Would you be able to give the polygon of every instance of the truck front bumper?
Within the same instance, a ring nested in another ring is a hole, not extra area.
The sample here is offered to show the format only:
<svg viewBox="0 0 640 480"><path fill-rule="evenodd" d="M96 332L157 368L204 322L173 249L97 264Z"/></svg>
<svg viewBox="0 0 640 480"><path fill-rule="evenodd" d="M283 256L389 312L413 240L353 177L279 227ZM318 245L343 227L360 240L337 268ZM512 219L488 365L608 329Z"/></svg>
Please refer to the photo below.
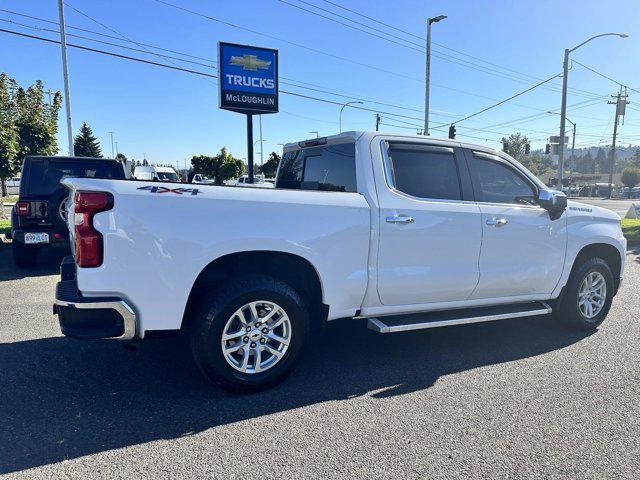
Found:
<svg viewBox="0 0 640 480"><path fill-rule="evenodd" d="M63 259L61 266L61 281L57 283L55 302L53 307L54 313L58 315L61 330L64 335L75 338L84 339L108 339L131 340L136 336L136 314L129 304L123 299L119 297L86 297L79 292L75 272L75 263L72 256L68 256Z"/></svg>

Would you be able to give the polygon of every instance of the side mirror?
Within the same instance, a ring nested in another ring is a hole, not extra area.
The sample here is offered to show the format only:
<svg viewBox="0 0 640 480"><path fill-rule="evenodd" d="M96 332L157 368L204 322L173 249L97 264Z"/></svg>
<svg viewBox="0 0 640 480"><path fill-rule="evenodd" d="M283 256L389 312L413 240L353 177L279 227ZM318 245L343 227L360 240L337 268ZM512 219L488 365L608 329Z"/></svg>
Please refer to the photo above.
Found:
<svg viewBox="0 0 640 480"><path fill-rule="evenodd" d="M552 220L559 218L567 207L567 198L565 194L559 191L545 190L541 190L538 199L538 203L540 206L548 211Z"/></svg>

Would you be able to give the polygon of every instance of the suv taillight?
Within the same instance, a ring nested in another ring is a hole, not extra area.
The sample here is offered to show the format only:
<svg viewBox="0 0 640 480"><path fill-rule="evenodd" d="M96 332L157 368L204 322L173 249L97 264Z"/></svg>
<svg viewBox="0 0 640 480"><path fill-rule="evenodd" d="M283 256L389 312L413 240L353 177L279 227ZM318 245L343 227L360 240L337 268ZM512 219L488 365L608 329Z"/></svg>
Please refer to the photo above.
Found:
<svg viewBox="0 0 640 480"><path fill-rule="evenodd" d="M15 210L17 215L20 216L29 216L31 212L31 206L30 202L22 201L18 201L15 205Z"/></svg>
<svg viewBox="0 0 640 480"><path fill-rule="evenodd" d="M104 192L76 192L75 197L74 236L76 261L79 267L97 267L101 265L103 260L103 248L102 235L93 227L93 216L97 213L105 211L113 208L113 197L110 193Z"/></svg>

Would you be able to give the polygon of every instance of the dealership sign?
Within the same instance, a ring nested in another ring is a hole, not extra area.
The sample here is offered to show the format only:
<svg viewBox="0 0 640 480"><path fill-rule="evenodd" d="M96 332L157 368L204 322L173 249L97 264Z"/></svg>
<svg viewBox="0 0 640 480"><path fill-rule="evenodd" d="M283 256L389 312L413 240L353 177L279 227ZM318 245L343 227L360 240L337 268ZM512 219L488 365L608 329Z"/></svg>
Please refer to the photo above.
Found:
<svg viewBox="0 0 640 480"><path fill-rule="evenodd" d="M265 114L278 112L278 51L266 48L218 42L219 84L219 108L247 114Z"/></svg>

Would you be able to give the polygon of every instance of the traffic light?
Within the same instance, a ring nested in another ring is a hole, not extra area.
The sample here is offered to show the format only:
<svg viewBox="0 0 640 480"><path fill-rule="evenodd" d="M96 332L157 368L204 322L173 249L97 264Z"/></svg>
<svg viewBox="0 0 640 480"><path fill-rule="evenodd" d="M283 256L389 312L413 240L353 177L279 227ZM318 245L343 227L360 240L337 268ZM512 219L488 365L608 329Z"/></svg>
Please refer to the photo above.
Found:
<svg viewBox="0 0 640 480"><path fill-rule="evenodd" d="M503 152L507 153L508 151L507 147L507 143L506 142L502 142Z"/></svg>
<svg viewBox="0 0 640 480"><path fill-rule="evenodd" d="M448 138L451 139L455 139L456 132L456 128L454 125L450 125L449 129Z"/></svg>
<svg viewBox="0 0 640 480"><path fill-rule="evenodd" d="M551 146L550 144L546 144L545 150L545 154L549 155L551 152Z"/></svg>
<svg viewBox="0 0 640 480"><path fill-rule="evenodd" d="M530 144L528 143L526 144L525 145L525 154L528 155L530 154Z"/></svg>

